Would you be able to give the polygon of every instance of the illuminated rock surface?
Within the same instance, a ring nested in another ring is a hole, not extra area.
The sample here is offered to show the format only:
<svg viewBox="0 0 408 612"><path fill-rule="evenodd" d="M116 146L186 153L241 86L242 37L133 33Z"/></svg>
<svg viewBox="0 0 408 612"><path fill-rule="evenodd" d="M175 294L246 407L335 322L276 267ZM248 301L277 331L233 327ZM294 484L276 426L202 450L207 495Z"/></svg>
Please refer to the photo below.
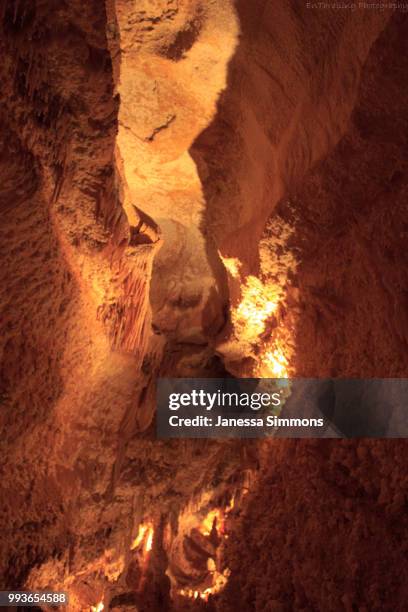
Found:
<svg viewBox="0 0 408 612"><path fill-rule="evenodd" d="M408 21L403 13L368 11L311 11L297 3L176 0L107 1L4 0L0 8L1 37L0 182L1 284L1 538L0 571L2 588L64 588L70 591L73 610L141 610L404 610L407 584L404 535L406 528L406 444L401 441L282 441L259 445L253 442L156 441L152 422L156 376L270 375L392 377L407 374L407 223Z"/></svg>

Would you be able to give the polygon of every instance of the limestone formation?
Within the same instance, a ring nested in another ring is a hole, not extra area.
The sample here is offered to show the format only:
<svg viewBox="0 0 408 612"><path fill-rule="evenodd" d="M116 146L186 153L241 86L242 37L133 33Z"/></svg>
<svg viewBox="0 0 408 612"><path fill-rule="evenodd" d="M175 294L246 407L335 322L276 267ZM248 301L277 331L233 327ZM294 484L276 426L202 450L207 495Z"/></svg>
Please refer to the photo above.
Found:
<svg viewBox="0 0 408 612"><path fill-rule="evenodd" d="M0 337L1 469L0 588L69 590L70 610L171 611L405 610L408 593L404 535L406 528L406 442L393 440L307 441L156 440L154 418L157 377L277 376L400 377L407 376L407 252L408 17L404 10L316 8L317 3L283 0L3 0L0 7L0 175L1 333Z"/></svg>

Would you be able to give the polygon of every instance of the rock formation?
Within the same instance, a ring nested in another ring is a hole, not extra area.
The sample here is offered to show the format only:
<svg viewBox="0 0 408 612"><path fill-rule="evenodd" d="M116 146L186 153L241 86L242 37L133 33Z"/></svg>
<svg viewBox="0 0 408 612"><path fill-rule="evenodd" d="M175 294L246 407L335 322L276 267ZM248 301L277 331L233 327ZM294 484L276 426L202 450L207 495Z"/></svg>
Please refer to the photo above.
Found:
<svg viewBox="0 0 408 612"><path fill-rule="evenodd" d="M406 525L406 445L404 441L257 441L156 440L154 426L155 386L158 376L217 376L404 377L407 372L407 235L408 19L404 10L318 8L314 3L256 0L68 0L4 0L0 8L1 89L0 124L1 295L0 388L2 434L0 572L2 589L63 589L69 591L72 610L168 611L405 610L407 591L404 533Z"/></svg>

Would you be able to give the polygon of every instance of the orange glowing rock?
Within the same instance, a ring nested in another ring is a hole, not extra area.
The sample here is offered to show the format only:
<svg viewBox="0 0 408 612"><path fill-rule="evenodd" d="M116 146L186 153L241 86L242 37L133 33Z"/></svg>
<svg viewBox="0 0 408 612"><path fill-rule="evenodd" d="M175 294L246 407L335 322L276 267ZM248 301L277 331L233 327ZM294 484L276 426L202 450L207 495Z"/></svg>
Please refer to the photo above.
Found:
<svg viewBox="0 0 408 612"><path fill-rule="evenodd" d="M288 362L280 347L276 347L265 351L260 360L260 365L258 370L261 377L272 378L288 378Z"/></svg>
<svg viewBox="0 0 408 612"><path fill-rule="evenodd" d="M242 298L237 308L232 311L232 321L242 340L249 342L256 341L265 330L267 320L276 312L279 302L279 293L273 285L263 284L261 280L253 275L248 276L242 289Z"/></svg>
<svg viewBox="0 0 408 612"><path fill-rule="evenodd" d="M222 519L222 513L220 509L216 509L209 512L206 516L201 524L198 529L204 535L208 536L210 535L214 525L215 520L216 522L216 526L219 527L221 523Z"/></svg>
<svg viewBox="0 0 408 612"><path fill-rule="evenodd" d="M240 272L240 270L242 265L239 259L237 258L233 258L223 257L220 251L218 251L220 257L225 267L229 273L230 273L233 278L239 278Z"/></svg>
<svg viewBox="0 0 408 612"><path fill-rule="evenodd" d="M139 526L139 530L138 533L136 537L133 541L130 548L133 550L139 547L143 540L147 530L147 525L142 524Z"/></svg>
<svg viewBox="0 0 408 612"><path fill-rule="evenodd" d="M286 288L275 280L264 275L260 278L249 274L239 287L240 297L238 302L231 310L231 320L233 327L232 337L220 347L220 351L225 357L229 356L232 362L238 362L243 356L252 358L255 364L250 372L244 374L262 378L289 378L289 360L293 354L293 341L290 330L282 321L280 314L281 309L286 303ZM239 259L224 257L219 253L224 266L232 278L240 280L242 264Z"/></svg>
<svg viewBox="0 0 408 612"><path fill-rule="evenodd" d="M143 548L146 553L151 551L153 542L154 530L153 526L151 522L146 522L139 525L138 533L136 537L133 541L130 548L131 550L135 550L142 546L143 544Z"/></svg>
<svg viewBox="0 0 408 612"><path fill-rule="evenodd" d="M145 543L145 550L146 552L150 552L152 550L153 538L154 532L153 527L148 528L148 532Z"/></svg>
<svg viewBox="0 0 408 612"><path fill-rule="evenodd" d="M205 589L201 591L200 590L186 589L180 589L178 592L181 596L190 598L195 599L199 598L205 601L208 601L210 595L213 595L220 592L225 586L227 582L230 575L230 571L227 567L223 572L216 572L212 586Z"/></svg>
<svg viewBox="0 0 408 612"><path fill-rule="evenodd" d="M217 567L217 562L216 558L209 557L207 561L207 567L208 571L211 576L211 585L201 589L180 589L177 591L179 595L193 599L201 599L208 602L209 597L221 591L225 586L228 580L231 571L227 567L221 572ZM209 538L215 528L219 536L226 539L227 535L225 532L225 524L228 513L234 508L235 499L233 496L227 505L224 509L216 508L208 512L204 519L198 527L198 531Z"/></svg>

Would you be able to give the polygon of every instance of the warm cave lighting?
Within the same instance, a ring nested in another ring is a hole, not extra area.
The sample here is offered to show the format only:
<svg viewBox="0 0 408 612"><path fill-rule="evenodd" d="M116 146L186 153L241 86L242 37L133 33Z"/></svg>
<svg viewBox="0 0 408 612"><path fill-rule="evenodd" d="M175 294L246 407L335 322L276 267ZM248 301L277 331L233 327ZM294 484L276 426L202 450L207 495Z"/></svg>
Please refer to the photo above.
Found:
<svg viewBox="0 0 408 612"><path fill-rule="evenodd" d="M209 536L211 533L214 526L218 531L220 527L222 519L223 514L221 510L216 509L209 512L199 527L199 531L204 535Z"/></svg>
<svg viewBox="0 0 408 612"><path fill-rule="evenodd" d="M104 605L102 601L100 601L100 602L95 605L97 606L92 606L91 608L91 612L102 612L104 609Z"/></svg>
<svg viewBox="0 0 408 612"><path fill-rule="evenodd" d="M278 296L274 287L263 283L260 279L254 276L248 276L242 289L242 299L239 305L232 313L232 319L235 326L240 329L243 336L243 340L251 341L257 339L265 330L267 321L276 312L278 305Z"/></svg>
<svg viewBox="0 0 408 612"><path fill-rule="evenodd" d="M178 591L179 595L193 599L201 599L207 602L210 596L220 592L225 586L230 575L230 571L228 567L221 571L217 570L217 559L209 558L207 562L207 566L212 578L212 585L201 590L197 589L181 589ZM218 508L209 511L198 527L198 531L209 538L215 529L220 539L225 539L228 537L226 533L225 525L228 513L234 508L234 497L232 497L228 505L223 510Z"/></svg>
<svg viewBox="0 0 408 612"><path fill-rule="evenodd" d="M152 528L148 530L148 534L146 540L145 546L145 550L146 552L150 552L152 550L153 538L153 528Z"/></svg>
<svg viewBox="0 0 408 612"><path fill-rule="evenodd" d="M234 497L232 497L228 505L224 510L217 508L209 511L198 528L203 535L210 536L214 527L219 535L224 535L225 529L225 524L226 518L228 514L234 507Z"/></svg>
<svg viewBox="0 0 408 612"><path fill-rule="evenodd" d="M232 311L232 320L235 334L240 340L254 347L261 347L260 354L257 350L257 365L254 374L262 378L285 378L289 376L287 358L281 342L277 338L282 330L275 327L274 332L268 339L262 340L261 336L267 332L268 323L271 325L283 299L282 290L273 283L268 281L264 282L256 276L249 275L241 288L241 301ZM227 270L234 279L240 276L241 262L236 258L225 258L220 255Z"/></svg>
<svg viewBox="0 0 408 612"><path fill-rule="evenodd" d="M138 592L142 591L146 583L146 572L149 562L151 550L152 551L154 532L154 528L152 522L149 521L143 522L139 525L137 536L132 543L130 548L136 555L141 573L140 579L135 587Z"/></svg>
<svg viewBox="0 0 408 612"><path fill-rule="evenodd" d="M234 279L235 278L239 278L241 266L241 262L237 258L233 258L223 257L220 251L218 251L218 253L225 267Z"/></svg>
<svg viewBox="0 0 408 612"><path fill-rule="evenodd" d="M213 585L201 591L200 590L186 589L180 589L179 594L184 597L187 597L193 599L197 599L199 598L205 601L208 601L210 595L214 595L222 591L226 584L230 575L230 570L227 568L221 573L215 571L213 579Z"/></svg>
<svg viewBox="0 0 408 612"><path fill-rule="evenodd" d="M131 545L131 550L136 550L142 546L145 553L151 552L153 543L154 529L152 523L147 522L145 523L141 523L139 527L138 533Z"/></svg>
<svg viewBox="0 0 408 612"><path fill-rule="evenodd" d="M261 358L258 372L261 377L280 378L288 378L288 362L281 348L277 347L277 348L265 351Z"/></svg>

